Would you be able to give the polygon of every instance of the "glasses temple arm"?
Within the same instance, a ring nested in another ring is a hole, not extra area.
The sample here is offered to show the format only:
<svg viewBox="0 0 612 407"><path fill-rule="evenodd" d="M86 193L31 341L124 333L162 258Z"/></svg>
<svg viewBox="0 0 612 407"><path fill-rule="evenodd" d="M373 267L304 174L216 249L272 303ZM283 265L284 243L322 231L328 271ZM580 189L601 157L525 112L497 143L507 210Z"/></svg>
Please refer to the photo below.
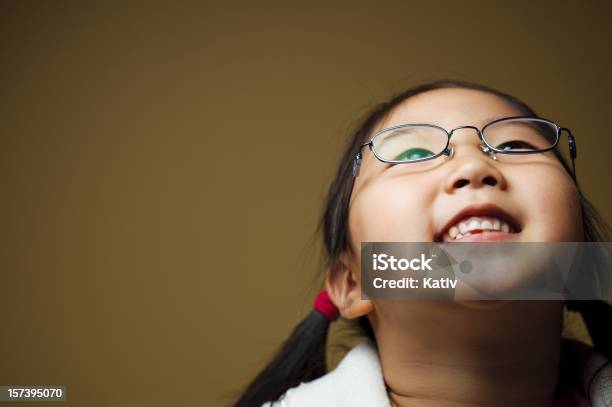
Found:
<svg viewBox="0 0 612 407"><path fill-rule="evenodd" d="M353 166L353 175L355 178L359 175L362 157L362 149L366 146L371 146L371 141L368 142L363 144L362 144L359 149L354 159Z"/></svg>
<svg viewBox="0 0 612 407"><path fill-rule="evenodd" d="M572 175L574 179L574 180L577 184L575 165L575 162L574 162L577 157L577 149L575 139L570 130L567 128L562 127L559 132L566 131L568 135L568 138L569 150L572 163Z"/></svg>

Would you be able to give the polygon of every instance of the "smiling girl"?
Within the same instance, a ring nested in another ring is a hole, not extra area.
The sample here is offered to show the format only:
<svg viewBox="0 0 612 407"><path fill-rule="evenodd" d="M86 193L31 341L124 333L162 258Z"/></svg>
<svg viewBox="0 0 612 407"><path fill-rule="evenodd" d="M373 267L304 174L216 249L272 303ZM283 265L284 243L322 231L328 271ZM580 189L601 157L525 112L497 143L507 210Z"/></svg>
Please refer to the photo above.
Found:
<svg viewBox="0 0 612 407"><path fill-rule="evenodd" d="M571 171L556 147L532 154L504 154L504 150L531 148L512 140L495 140L494 128L514 117L537 117L532 109L514 97L479 84L453 81L439 81L409 89L376 107L358 127L342 159L336 176L330 187L321 224L328 258L324 290L317 299L315 309L298 325L277 356L260 373L242 395L236 406L417 406L579 406L600 405L612 383L612 369L608 361L611 343L601 327L610 322L608 305L599 301L568 303L581 311L593 338L594 349L562 337L564 301L454 301L418 300L400 301L361 299L360 262L360 242L425 242L476 241L548 242L605 241L609 235L607 226L580 191ZM339 316L357 321L368 337L348 353L337 368L325 374L325 347L329 321ZM428 145L405 150L397 156L397 139L372 136L388 129L404 129L406 123L426 124ZM558 145L574 139L565 128L567 135ZM432 142L432 131L437 131L438 142Z"/></svg>

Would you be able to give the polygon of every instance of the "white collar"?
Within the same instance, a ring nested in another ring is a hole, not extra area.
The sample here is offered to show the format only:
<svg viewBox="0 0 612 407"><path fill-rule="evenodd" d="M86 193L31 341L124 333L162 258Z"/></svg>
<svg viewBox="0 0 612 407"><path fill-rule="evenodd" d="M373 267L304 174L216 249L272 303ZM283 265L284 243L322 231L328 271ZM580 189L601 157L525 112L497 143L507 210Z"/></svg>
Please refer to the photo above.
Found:
<svg viewBox="0 0 612 407"><path fill-rule="evenodd" d="M379 355L375 344L371 339L367 338L350 350L335 369L315 380L290 388L278 402L267 402L261 407L276 407L333 406L368 407L372 406L391 407L383 378ZM604 401L612 399L612 366L606 357L597 352L592 352L589 356L580 362L578 366L578 373L582 386L581 393L575 393L576 397L582 398L582 392L590 390L593 407L608 406ZM584 400L583 405L592 405Z"/></svg>
<svg viewBox="0 0 612 407"><path fill-rule="evenodd" d="M311 382L303 383L296 387L289 389L281 400L279 404L266 404L261 407L272 406L288 407L335 406L368 407L374 406L390 407L390 404L383 378L380 362L376 346L371 339L367 338L349 351L334 370Z"/></svg>

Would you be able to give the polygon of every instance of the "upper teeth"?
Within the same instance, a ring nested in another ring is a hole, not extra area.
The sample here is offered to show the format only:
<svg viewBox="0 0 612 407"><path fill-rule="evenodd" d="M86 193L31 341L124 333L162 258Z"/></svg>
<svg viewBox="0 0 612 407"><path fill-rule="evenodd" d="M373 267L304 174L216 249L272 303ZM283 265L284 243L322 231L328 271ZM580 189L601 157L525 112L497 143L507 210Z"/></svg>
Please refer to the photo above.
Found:
<svg viewBox="0 0 612 407"><path fill-rule="evenodd" d="M509 224L494 217L470 217L470 218L463 220L452 226L448 231L446 238L452 240L456 240L460 239L474 230L494 230L509 233L512 229Z"/></svg>

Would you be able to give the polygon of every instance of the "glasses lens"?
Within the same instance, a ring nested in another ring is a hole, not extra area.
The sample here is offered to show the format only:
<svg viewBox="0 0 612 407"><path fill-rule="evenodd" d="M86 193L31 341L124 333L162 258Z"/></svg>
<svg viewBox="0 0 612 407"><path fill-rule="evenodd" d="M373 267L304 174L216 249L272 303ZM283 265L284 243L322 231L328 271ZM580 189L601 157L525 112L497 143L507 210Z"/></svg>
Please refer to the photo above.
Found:
<svg viewBox="0 0 612 407"><path fill-rule="evenodd" d="M553 146L557 143L558 134L556 126L549 122L539 119L507 119L493 124L486 127L483 132L483 136L487 143L498 151L515 152L519 152L538 151L547 149Z"/></svg>
<svg viewBox="0 0 612 407"><path fill-rule="evenodd" d="M446 133L442 130L434 127L424 126L406 126L387 130L378 134L373 141L373 148L376 154L381 158L388 161L415 161L430 157L441 153L445 149L448 139Z"/></svg>

